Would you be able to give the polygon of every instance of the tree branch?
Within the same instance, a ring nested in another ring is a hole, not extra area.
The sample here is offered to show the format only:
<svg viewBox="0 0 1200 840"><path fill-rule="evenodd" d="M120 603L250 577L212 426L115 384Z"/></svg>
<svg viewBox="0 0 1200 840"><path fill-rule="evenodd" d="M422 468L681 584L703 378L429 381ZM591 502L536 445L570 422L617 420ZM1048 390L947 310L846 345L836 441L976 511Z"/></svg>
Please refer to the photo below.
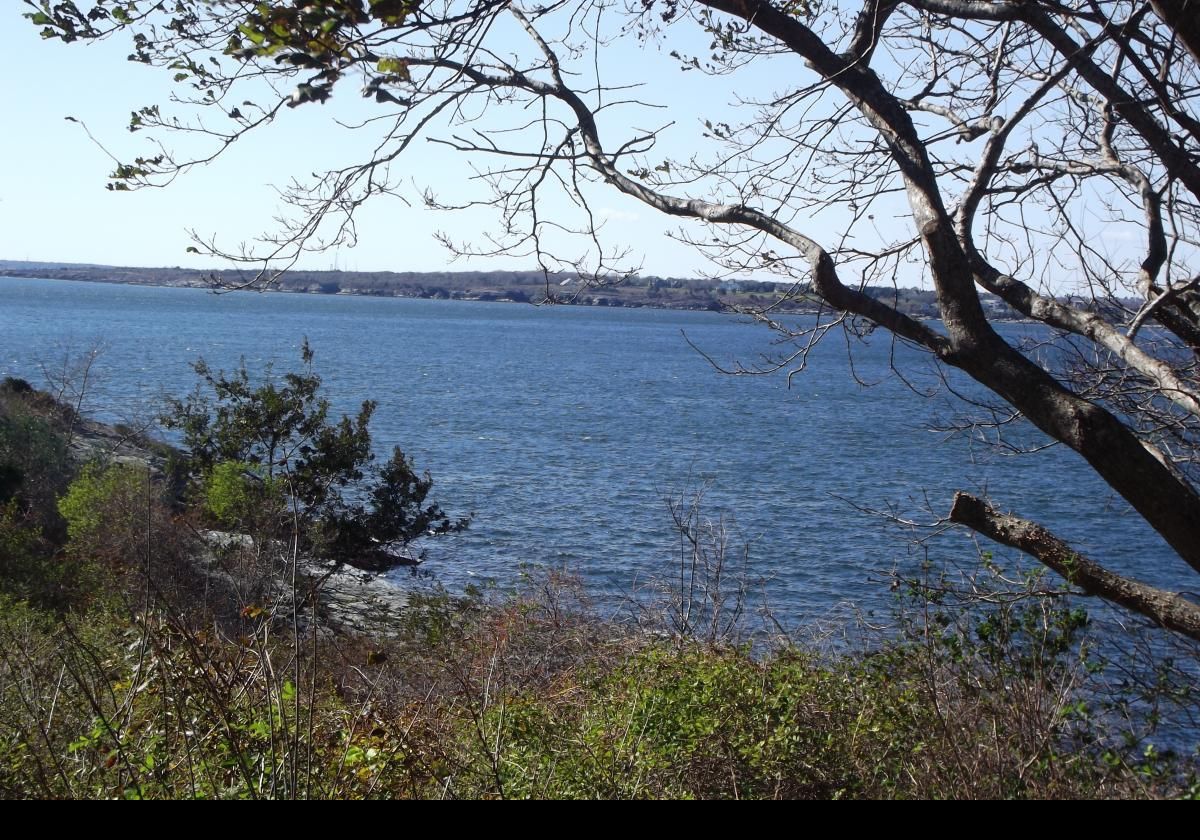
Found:
<svg viewBox="0 0 1200 840"><path fill-rule="evenodd" d="M995 541L1027 553L1088 594L1113 602L1153 620L1159 625L1200 641L1200 606L1178 594L1159 589L1112 572L1077 553L1066 543L1041 526L1013 515L999 512L979 498L961 492L956 494L949 518L951 522L965 526Z"/></svg>

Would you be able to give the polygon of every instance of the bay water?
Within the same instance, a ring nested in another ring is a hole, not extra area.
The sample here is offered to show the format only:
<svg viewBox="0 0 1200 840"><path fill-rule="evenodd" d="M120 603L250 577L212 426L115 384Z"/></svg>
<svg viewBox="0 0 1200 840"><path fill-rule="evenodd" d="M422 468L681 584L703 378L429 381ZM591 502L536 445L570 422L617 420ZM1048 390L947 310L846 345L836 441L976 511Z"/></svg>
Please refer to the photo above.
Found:
<svg viewBox="0 0 1200 840"><path fill-rule="evenodd" d="M779 621L789 627L846 614L887 609L890 571L912 572L927 558L971 566L980 548L965 533L905 526L900 520L931 525L947 513L955 489L988 494L997 506L1039 521L1112 567L1162 586L1188 588L1191 571L1070 451L1055 445L1029 455L990 445L995 430L945 431L981 410L954 395L983 400L989 395L960 376L943 381L927 356L879 331L860 341L835 328L808 354L805 369L789 377L799 358L772 375L729 375L714 368L764 367L800 349L745 319L717 313L291 294L211 293L203 290L0 278L0 375L21 376L40 386L96 345L103 347L89 378L84 409L109 422L141 423L161 412L165 395L183 395L197 383L189 364L202 356L213 368L233 369L243 358L251 372L283 372L300 366L300 345L307 337L327 396L339 412L353 412L363 399L375 399L374 441L382 456L397 444L436 479L433 496L450 514L475 513L469 532L430 542L425 571L452 589L490 580L510 586L531 566L580 574L598 599L623 604L654 584L678 581L681 542L664 500L702 496L702 517L725 523L731 563L747 548L747 572ZM1012 425L1004 434L1026 447L1046 443L1032 430ZM1006 325L1015 337L1030 326Z"/></svg>

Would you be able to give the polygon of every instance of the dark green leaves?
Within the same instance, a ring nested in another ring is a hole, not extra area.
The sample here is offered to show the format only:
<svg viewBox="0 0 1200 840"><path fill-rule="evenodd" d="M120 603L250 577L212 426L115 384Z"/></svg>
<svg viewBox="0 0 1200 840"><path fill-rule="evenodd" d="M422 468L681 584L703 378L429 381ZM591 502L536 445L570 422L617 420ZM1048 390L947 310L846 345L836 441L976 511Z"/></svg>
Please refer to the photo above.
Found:
<svg viewBox="0 0 1200 840"><path fill-rule="evenodd" d="M428 473L420 476L398 447L381 470L374 470L369 423L377 405L370 400L363 402L357 415L332 419L329 401L320 395L321 378L312 371L313 354L306 341L301 350L304 369L275 378L269 370L261 381L253 379L244 364L231 373L215 372L201 360L193 366L203 383L189 398L171 401L165 425L179 430L189 451L194 473L211 509L224 511L223 517L250 524L266 539L278 539L300 522L299 540L313 553L365 568L383 568L398 562L390 550L403 547L422 536L448 533L466 528L466 519L453 521L435 504L426 504L432 481Z"/></svg>

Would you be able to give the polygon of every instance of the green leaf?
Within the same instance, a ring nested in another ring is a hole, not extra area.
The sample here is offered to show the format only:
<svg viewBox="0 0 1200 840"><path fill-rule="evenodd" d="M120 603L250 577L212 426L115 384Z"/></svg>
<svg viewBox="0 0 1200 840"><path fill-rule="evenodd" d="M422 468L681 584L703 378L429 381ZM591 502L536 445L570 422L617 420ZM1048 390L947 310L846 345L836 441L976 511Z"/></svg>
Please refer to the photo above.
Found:
<svg viewBox="0 0 1200 840"><path fill-rule="evenodd" d="M241 24L238 29L255 45L260 46L264 43L266 39L265 35L252 27L248 24Z"/></svg>
<svg viewBox="0 0 1200 840"><path fill-rule="evenodd" d="M406 61L402 59L393 57L379 59L377 66L380 73L399 77L406 81L410 79L408 65Z"/></svg>

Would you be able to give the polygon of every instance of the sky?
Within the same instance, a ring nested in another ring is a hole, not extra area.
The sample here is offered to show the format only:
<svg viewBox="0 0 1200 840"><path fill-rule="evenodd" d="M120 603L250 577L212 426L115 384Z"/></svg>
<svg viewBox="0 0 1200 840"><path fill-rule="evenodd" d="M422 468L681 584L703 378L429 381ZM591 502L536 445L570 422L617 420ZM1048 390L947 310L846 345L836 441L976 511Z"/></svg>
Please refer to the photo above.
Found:
<svg viewBox="0 0 1200 840"><path fill-rule="evenodd" d="M334 118L357 120L380 114L374 103L356 96L353 83L340 85L330 104L285 109L275 123L240 140L213 163L187 172L166 188L120 193L104 189L115 160L156 153L145 134L128 132L129 113L147 104L168 103L174 86L169 72L127 61L128 38L69 45L42 40L36 27L22 17L23 4L0 0L0 76L4 81L6 117L0 147L0 259L219 269L227 265L187 251L193 233L230 251L272 229L282 206L276 190L295 177L362 159L375 134L340 127ZM667 126L655 155L685 160L703 146L704 121L737 123L753 118L753 111L732 106L742 96L768 97L781 87L791 90L812 76L796 55L756 61L725 77L682 71L671 50L706 55L710 39L693 21L682 20L671 26L663 43L626 38L594 51L597 71L608 85L639 85L626 95L667 107L618 110L602 128L610 149L640 130ZM414 203L391 197L374 198L358 215L358 245L304 256L298 268L369 271L530 270L537 267L534 257L456 259L434 236L442 231L456 241L480 241L499 226L495 213L479 211L447 213L427 210L418 199L423 189L432 188L443 202L462 203L472 196L475 159L437 145L418 141L392 172ZM673 220L604 185L594 185L589 198L603 224L604 244L633 252L625 267L640 267L641 274L674 277L709 275L717 270L699 251L668 236L673 230L704 238L707 232L700 223ZM912 221L902 191L880 198L846 240L848 206L817 202L792 224L825 246L884 247L912 236ZM1137 264L1140 233L1084 218L1097 243ZM1051 261L1031 279L1058 291L1075 291L1080 279ZM927 267L916 257L893 269L899 286L928 286ZM566 203L548 200L538 208L543 218L568 218ZM504 119L522 121L537 117L510 107ZM524 34L500 32L501 46L511 37L528 47ZM559 253L577 253L587 244L576 239ZM852 129L841 128L846 144L857 142ZM889 73L885 57L876 60L876 70ZM857 279L848 270L842 280L853 285ZM181 139L168 136L167 143L177 149ZM973 146L958 151L969 159ZM1022 204L1022 213L1039 212Z"/></svg>
<svg viewBox="0 0 1200 840"><path fill-rule="evenodd" d="M269 130L244 138L215 163L186 173L167 188L115 194L104 187L115 158L126 160L150 151L144 136L127 131L130 112L143 105L166 101L172 87L167 72L126 61L127 40L68 45L40 39L37 28L21 17L22 5L6 1L0 14L0 77L4 78L6 119L0 142L0 259L148 266L221 267L209 258L187 253L190 230L233 248L269 228L281 207L275 189L293 177L345 160L344 153L366 139L336 127L333 107L313 105L290 110ZM533 260L470 259L456 261L433 237L439 229L464 240L496 223L490 214L446 214L386 198L374 202L360 218L359 245L304 258L301 267L319 269L440 271L533 268ZM697 113L720 119L722 97L733 96L727 82L679 72L678 63L654 46L627 44L600 51L614 76L647 81L646 98L664 97L680 108L682 122L671 129L683 138L699 133ZM596 196L595 208L604 219L609 242L632 248L640 257L644 274L691 277L713 268L690 247L675 242L665 234L679 225L611 189ZM446 201L464 196L469 167L460 155L427 145L410 158L401 179L414 188L433 186Z"/></svg>

